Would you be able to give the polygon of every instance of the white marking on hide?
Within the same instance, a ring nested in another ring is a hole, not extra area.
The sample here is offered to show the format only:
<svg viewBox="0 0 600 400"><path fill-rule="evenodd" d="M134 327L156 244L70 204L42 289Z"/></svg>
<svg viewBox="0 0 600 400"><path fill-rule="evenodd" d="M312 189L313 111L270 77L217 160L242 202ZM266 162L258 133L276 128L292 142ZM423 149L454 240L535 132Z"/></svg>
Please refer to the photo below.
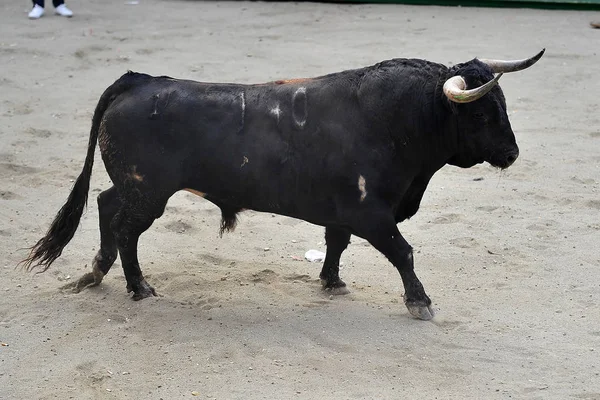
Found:
<svg viewBox="0 0 600 400"><path fill-rule="evenodd" d="M245 116L245 105L246 107L245 100L245 94L243 91L240 93L241 103L241 115L242 125L243 127Z"/></svg>
<svg viewBox="0 0 600 400"><path fill-rule="evenodd" d="M358 181L358 188L361 193L360 200L360 202L364 201L368 193L366 190L366 182L365 178L361 175L360 174Z"/></svg>
<svg viewBox="0 0 600 400"><path fill-rule="evenodd" d="M281 112L281 110L278 103L274 108L270 109L270 113L276 117L277 121L277 123L279 123Z"/></svg>
<svg viewBox="0 0 600 400"><path fill-rule="evenodd" d="M154 116L158 115L158 111L157 109L159 97L160 97L159 94L156 94L153 96L155 100L154 106L154 110L152 114L151 115L151 119Z"/></svg>
<svg viewBox="0 0 600 400"><path fill-rule="evenodd" d="M246 165L249 161L249 160L245 155L243 158L243 161L240 167L244 167L244 165Z"/></svg>
<svg viewBox="0 0 600 400"><path fill-rule="evenodd" d="M306 87L299 87L294 94L292 100L292 115L295 123L302 129L306 123L307 119L307 106ZM302 110L297 110L296 107L296 100L298 96L302 96L303 99L301 100ZM304 115L298 115L298 111L302 111L300 112Z"/></svg>
<svg viewBox="0 0 600 400"><path fill-rule="evenodd" d="M301 93L304 94L306 94L306 88L304 87L299 87L296 91L294 95L295 96Z"/></svg>

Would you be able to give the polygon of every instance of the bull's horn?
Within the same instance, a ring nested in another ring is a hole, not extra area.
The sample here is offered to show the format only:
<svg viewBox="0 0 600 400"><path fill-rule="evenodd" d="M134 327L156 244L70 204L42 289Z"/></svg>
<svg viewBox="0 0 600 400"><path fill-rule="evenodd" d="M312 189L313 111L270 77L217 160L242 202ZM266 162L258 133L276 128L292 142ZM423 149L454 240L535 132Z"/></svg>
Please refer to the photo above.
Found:
<svg viewBox="0 0 600 400"><path fill-rule="evenodd" d="M545 51L543 48L538 54L533 57L527 59L521 60L498 60L480 59L478 60L488 65L493 71L495 73L513 72L522 70L527 68L531 66L537 62L541 58Z"/></svg>
<svg viewBox="0 0 600 400"><path fill-rule="evenodd" d="M443 91L447 98L452 101L458 103L468 103L477 100L489 92L495 86L502 75L502 73L500 73L492 80L483 85L473 89L466 90L466 83L462 76L453 76L446 81L443 86Z"/></svg>

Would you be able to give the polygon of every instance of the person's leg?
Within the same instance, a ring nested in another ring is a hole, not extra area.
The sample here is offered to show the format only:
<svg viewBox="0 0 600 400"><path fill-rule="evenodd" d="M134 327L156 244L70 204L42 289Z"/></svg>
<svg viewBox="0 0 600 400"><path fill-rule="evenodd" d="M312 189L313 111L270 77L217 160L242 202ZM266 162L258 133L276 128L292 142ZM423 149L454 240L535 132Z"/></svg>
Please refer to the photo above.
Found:
<svg viewBox="0 0 600 400"><path fill-rule="evenodd" d="M33 6L37 5L43 8L44 6L44 0L32 0L33 4Z"/></svg>
<svg viewBox="0 0 600 400"><path fill-rule="evenodd" d="M64 4L64 0L53 0L53 4L55 8L63 4Z"/></svg>

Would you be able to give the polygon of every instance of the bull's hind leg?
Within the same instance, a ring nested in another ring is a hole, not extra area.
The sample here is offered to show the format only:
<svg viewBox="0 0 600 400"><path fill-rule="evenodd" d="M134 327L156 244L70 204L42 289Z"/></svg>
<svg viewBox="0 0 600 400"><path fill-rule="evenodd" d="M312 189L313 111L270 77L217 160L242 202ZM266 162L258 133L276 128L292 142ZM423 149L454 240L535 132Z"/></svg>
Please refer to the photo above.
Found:
<svg viewBox="0 0 600 400"><path fill-rule="evenodd" d="M156 219L160 217L164 211L168 197L163 200L157 200L156 195L146 194L146 197L139 197L135 202L123 200L123 204L111 224L111 228L115 235L118 250L127 284L127 291L134 293L133 300L140 300L144 298L157 295L153 287L147 283L142 274L139 263L137 253L138 242L140 235L148 229Z"/></svg>
<svg viewBox="0 0 600 400"><path fill-rule="evenodd" d="M92 272L86 273L77 281L65 286L73 289L74 292L79 292L85 288L95 286L101 283L103 277L107 274L117 258L117 247L115 237L110 225L121 205L117 192L115 186L99 194L97 199L99 214L99 222L101 241L100 248L93 261L92 266Z"/></svg>
<svg viewBox="0 0 600 400"><path fill-rule="evenodd" d="M326 227L325 234L327 249L323 267L320 276L321 282L325 290L331 291L334 294L345 294L349 293L345 283L339 278L339 265L341 254L348 246L350 238L350 233L346 230L336 227Z"/></svg>

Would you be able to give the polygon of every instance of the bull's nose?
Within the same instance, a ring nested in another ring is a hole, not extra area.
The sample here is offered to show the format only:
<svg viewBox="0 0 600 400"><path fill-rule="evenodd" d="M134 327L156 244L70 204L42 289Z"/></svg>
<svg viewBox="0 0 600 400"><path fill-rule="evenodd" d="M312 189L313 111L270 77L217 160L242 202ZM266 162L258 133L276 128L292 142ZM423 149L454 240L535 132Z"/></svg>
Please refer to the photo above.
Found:
<svg viewBox="0 0 600 400"><path fill-rule="evenodd" d="M510 152L506 155L506 159L507 167L512 165L515 162L519 155L519 153L518 149Z"/></svg>

